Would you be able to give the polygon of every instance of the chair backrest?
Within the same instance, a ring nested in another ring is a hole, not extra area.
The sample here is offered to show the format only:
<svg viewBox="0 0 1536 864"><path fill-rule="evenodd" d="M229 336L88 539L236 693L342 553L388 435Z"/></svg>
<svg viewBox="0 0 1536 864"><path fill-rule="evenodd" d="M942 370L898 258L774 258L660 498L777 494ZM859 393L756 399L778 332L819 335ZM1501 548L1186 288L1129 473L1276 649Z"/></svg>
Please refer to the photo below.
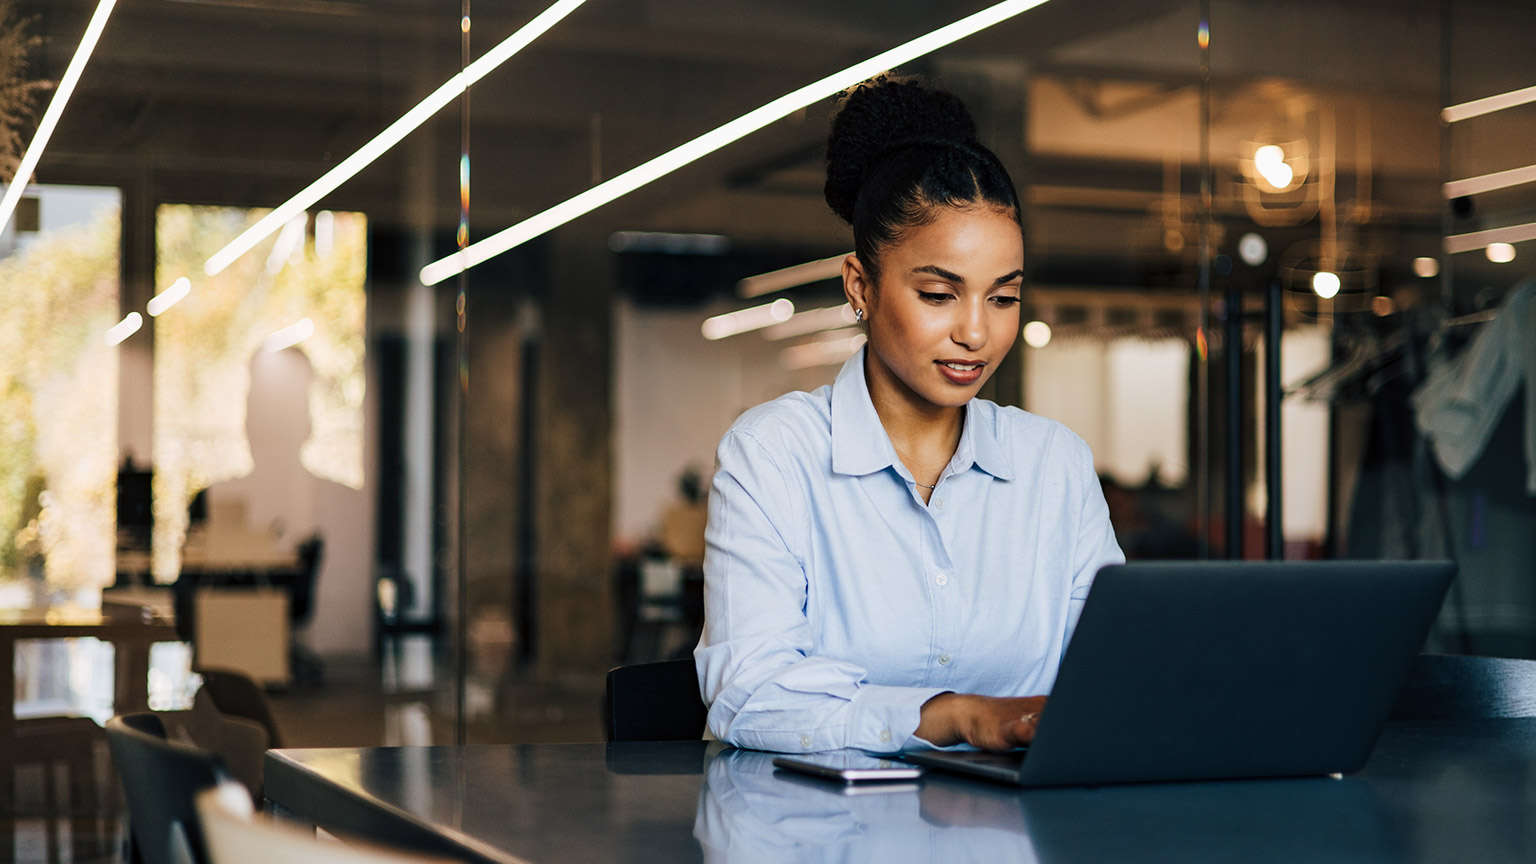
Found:
<svg viewBox="0 0 1536 864"><path fill-rule="evenodd" d="M695 662L690 658L616 667L608 672L604 708L605 737L610 741L659 741L698 740L703 736L708 712L700 695Z"/></svg>
<svg viewBox="0 0 1536 864"><path fill-rule="evenodd" d="M1393 711L1392 720L1452 720L1536 717L1536 660L1468 656L1423 654L1416 659Z"/></svg>
<svg viewBox="0 0 1536 864"><path fill-rule="evenodd" d="M110 718L105 726L111 755L127 799L132 842L145 864L209 864L193 801L195 793L217 785L228 776L218 756L200 748L167 740L166 729L159 716L147 713Z"/></svg>
<svg viewBox="0 0 1536 864"><path fill-rule="evenodd" d="M238 788L218 787L198 793L195 804L209 856L209 864L425 864L436 860L382 848L348 843L320 841L313 833L275 822L251 811L250 803L240 800Z"/></svg>
<svg viewBox="0 0 1536 864"><path fill-rule="evenodd" d="M264 691L253 679L243 673L224 669L211 668L197 670L203 682L198 692L207 696L221 713L250 720L262 726L267 732L267 745L272 748L283 747L277 727Z"/></svg>
<svg viewBox="0 0 1536 864"><path fill-rule="evenodd" d="M312 600L314 593L316 579L323 556L324 542L323 538L317 534L302 542L297 548L298 562L297 577L290 586L290 620L295 625L303 625L308 619L312 611Z"/></svg>
<svg viewBox="0 0 1536 864"><path fill-rule="evenodd" d="M174 742L187 743L218 756L228 773L247 786L252 797L258 800L262 797L263 772L268 741L267 733L261 725L245 718L222 713L207 696L199 693L190 711L162 712L176 727L168 731L167 737Z"/></svg>

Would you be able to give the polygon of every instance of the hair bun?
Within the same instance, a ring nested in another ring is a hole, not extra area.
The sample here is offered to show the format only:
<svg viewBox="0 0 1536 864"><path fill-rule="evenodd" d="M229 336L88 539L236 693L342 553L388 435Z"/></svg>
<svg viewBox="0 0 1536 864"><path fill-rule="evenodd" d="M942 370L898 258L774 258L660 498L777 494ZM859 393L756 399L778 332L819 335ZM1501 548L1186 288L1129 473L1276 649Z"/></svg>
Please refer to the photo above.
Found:
<svg viewBox="0 0 1536 864"><path fill-rule="evenodd" d="M859 84L842 94L833 117L827 145L827 174L824 196L831 209L845 221L851 223L862 179L870 163L879 152L906 139L942 140L968 144L976 139L975 121L961 100L952 94L932 88L914 78L891 75L882 75Z"/></svg>

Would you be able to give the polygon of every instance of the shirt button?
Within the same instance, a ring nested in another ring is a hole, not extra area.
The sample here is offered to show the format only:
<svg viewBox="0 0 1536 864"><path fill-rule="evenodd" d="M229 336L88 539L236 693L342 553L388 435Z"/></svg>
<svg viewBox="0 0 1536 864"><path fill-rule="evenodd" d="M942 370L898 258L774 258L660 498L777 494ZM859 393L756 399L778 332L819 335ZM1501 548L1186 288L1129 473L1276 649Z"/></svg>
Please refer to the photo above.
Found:
<svg viewBox="0 0 1536 864"><path fill-rule="evenodd" d="M934 502L934 508L941 511L944 509L945 505L944 499L941 497L935 497Z"/></svg>
<svg viewBox="0 0 1536 864"><path fill-rule="evenodd" d="M803 747L809 747L812 745L813 741L812 737L807 734L801 736L800 741Z"/></svg>
<svg viewBox="0 0 1536 864"><path fill-rule="evenodd" d="M937 659L939 664L946 666L950 663L951 659L949 654L945 653L940 655Z"/></svg>
<svg viewBox="0 0 1536 864"><path fill-rule="evenodd" d="M879 736L881 743L888 743L891 739L891 734L889 730L882 730Z"/></svg>
<svg viewBox="0 0 1536 864"><path fill-rule="evenodd" d="M949 578L946 574L939 574L936 578L936 582L940 587L947 585Z"/></svg>

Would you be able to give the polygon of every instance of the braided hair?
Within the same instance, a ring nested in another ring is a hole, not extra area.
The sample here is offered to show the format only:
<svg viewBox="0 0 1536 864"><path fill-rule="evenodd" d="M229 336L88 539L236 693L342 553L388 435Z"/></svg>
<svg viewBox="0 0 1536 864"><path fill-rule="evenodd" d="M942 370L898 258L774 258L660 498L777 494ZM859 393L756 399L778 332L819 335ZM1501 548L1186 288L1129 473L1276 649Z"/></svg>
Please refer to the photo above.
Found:
<svg viewBox="0 0 1536 864"><path fill-rule="evenodd" d="M1017 223L1022 219L1018 196L1006 170L996 156L976 139L976 124L961 99L908 77L881 75L843 92L833 115L827 148L827 176L823 195L832 210L853 228L856 254L873 281L878 282L880 253L909 229L932 222L940 207L988 206L1007 212Z"/></svg>

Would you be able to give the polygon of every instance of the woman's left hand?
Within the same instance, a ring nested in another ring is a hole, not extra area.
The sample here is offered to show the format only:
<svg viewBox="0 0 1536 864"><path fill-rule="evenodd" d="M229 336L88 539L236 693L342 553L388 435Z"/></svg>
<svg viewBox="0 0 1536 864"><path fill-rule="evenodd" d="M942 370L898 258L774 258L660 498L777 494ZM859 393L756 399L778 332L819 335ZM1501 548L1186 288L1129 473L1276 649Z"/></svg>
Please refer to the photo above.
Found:
<svg viewBox="0 0 1536 864"><path fill-rule="evenodd" d="M923 705L920 724L915 735L938 746L966 743L984 750L1008 750L1025 745L1033 739L1039 716L1045 705L1046 696L1016 697L990 697L971 694L945 693L934 697Z"/></svg>

